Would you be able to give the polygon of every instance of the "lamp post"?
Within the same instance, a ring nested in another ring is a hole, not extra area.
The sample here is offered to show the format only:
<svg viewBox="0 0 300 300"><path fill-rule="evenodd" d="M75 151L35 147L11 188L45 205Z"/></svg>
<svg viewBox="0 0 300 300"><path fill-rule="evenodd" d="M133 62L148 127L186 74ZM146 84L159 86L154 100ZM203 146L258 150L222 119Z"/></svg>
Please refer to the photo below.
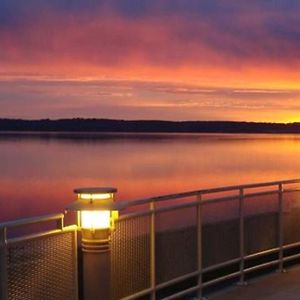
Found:
<svg viewBox="0 0 300 300"><path fill-rule="evenodd" d="M125 206L114 201L115 195L118 189L110 187L102 188L80 188L73 190L77 195L77 200L68 206L66 210L77 211L78 224L82 234L81 244L82 248L83 264L83 292L84 300L98 300L100 299L107 300L111 299L110 292L110 235L111 231L114 227L114 223L118 216L119 210Z"/></svg>

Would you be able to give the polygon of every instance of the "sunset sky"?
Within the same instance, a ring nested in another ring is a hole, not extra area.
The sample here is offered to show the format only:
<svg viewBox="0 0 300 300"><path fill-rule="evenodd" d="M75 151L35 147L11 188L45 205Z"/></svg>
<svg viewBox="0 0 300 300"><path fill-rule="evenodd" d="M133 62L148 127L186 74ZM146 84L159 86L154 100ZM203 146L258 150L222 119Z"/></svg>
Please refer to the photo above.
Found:
<svg viewBox="0 0 300 300"><path fill-rule="evenodd" d="M32 119L86 117L128 119L206 120L232 120L286 122L300 121L300 1L294 0L107 0L0 0L0 117Z"/></svg>

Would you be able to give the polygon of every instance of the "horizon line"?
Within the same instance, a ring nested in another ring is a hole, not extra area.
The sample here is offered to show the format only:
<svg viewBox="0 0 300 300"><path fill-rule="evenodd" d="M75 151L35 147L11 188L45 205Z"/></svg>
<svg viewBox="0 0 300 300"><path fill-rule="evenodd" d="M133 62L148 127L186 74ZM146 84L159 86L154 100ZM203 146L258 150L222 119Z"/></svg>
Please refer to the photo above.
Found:
<svg viewBox="0 0 300 300"><path fill-rule="evenodd" d="M273 121L275 122L269 121L250 121L242 120L244 121L230 120L175 120L153 119L122 119L106 118L100 117L102 118L92 117L81 117L59 118L36 118L32 119L18 118L0 117L1 121L5 120L10 121L22 121L31 122L52 121L50 122L63 121L79 120L88 121L101 121L134 122L154 122L177 123L193 123L200 122L207 123L238 123L261 124L270 124L285 125L300 124L300 122L279 122Z"/></svg>

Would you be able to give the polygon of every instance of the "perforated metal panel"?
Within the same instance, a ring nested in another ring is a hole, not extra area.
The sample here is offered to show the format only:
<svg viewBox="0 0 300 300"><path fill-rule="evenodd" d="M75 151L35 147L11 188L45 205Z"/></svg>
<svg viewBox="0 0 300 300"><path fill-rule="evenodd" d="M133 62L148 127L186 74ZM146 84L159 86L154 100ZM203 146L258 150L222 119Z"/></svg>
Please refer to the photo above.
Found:
<svg viewBox="0 0 300 300"><path fill-rule="evenodd" d="M300 229L299 231L300 225L300 192L296 191L298 192L291 193L289 194L287 193L283 195L283 219L284 233L283 231L284 244L288 244L295 243L299 241L300 241Z"/></svg>
<svg viewBox="0 0 300 300"><path fill-rule="evenodd" d="M8 244L8 249L6 258L7 264L7 292L9 300L68 300L77 299L77 287L76 262L75 230L68 232L62 232L51 235L47 235L32 239L25 240Z"/></svg>
<svg viewBox="0 0 300 300"><path fill-rule="evenodd" d="M196 218L196 207L186 208L178 210L173 210L165 212L157 213L156 218L156 223L157 227L156 232L156 275L157 283L162 283L197 270L197 241Z"/></svg>
<svg viewBox="0 0 300 300"><path fill-rule="evenodd" d="M247 255L263 251L274 248L279 246L279 217L278 196L279 195L275 194L273 195L254 197L249 197L244 200L245 206L245 254Z"/></svg>
<svg viewBox="0 0 300 300"><path fill-rule="evenodd" d="M230 260L240 257L240 236L239 203L237 200L227 201L223 203L210 203L203 205L202 210L203 221L202 226L203 233L202 234L203 241L202 245L203 257L203 267L209 267Z"/></svg>
<svg viewBox="0 0 300 300"><path fill-rule="evenodd" d="M0 244L0 299L2 300L6 299L6 284L5 286L6 280L6 275L5 268L6 264L5 259L5 246Z"/></svg>
<svg viewBox="0 0 300 300"><path fill-rule="evenodd" d="M150 287L150 216L141 216L130 219L120 220L116 225L116 229L112 235L111 251L112 267L112 291L113 299L117 299L134 294Z"/></svg>

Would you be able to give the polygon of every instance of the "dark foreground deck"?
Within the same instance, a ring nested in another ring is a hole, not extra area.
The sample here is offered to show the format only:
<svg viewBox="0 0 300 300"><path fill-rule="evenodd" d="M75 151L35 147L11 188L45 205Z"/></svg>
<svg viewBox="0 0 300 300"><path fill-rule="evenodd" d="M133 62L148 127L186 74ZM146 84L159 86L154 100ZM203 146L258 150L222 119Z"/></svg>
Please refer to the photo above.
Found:
<svg viewBox="0 0 300 300"><path fill-rule="evenodd" d="M237 287L231 288L209 297L209 299L214 300L300 300L300 267L288 269L286 273L275 273L262 277L249 281L247 286Z"/></svg>

